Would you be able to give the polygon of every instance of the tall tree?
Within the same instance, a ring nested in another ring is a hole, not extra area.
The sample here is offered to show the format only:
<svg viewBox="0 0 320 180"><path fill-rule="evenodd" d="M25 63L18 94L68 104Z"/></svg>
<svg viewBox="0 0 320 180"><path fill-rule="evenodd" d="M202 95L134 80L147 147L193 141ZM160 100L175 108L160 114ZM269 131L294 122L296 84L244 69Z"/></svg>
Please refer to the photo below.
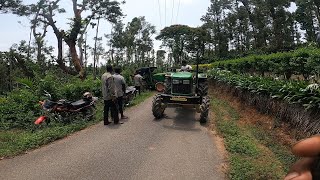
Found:
<svg viewBox="0 0 320 180"><path fill-rule="evenodd" d="M93 19L100 18L106 19L110 22L115 23L122 14L120 7L120 3L116 1L104 0L92 0L90 1L84 0L80 3L76 0L72 0L72 6L73 16L70 24L71 26L69 30L65 31L58 28L54 19L56 14L65 12L65 9L59 6L60 0L39 0L36 4L24 5L18 5L21 7L29 7L24 13L18 12L12 12L21 15L27 15L27 16L38 13L39 17L42 17L38 19L52 28L54 33L56 36L58 44L58 51L57 62L62 69L68 73L73 74L79 73L80 78L84 78L85 76L83 65L78 55L76 47L78 38L82 34L83 30ZM71 69L65 65L62 56L62 47L63 41L68 45L73 65L76 71L76 73ZM81 15L86 14L84 18ZM40 6L40 11L37 10Z"/></svg>
<svg viewBox="0 0 320 180"><path fill-rule="evenodd" d="M138 35L136 39L136 43L138 55L139 55L140 63L142 65L147 64L145 65L149 64L149 56L153 48L153 41L151 37L155 34L156 30L155 31L155 26L151 25L150 23L145 20L145 17L139 17L140 25L138 32Z"/></svg>
<svg viewBox="0 0 320 180"><path fill-rule="evenodd" d="M119 57L120 55L123 59L124 54L124 50L126 47L126 41L124 29L124 23L123 25L122 21L118 21L118 22L114 24L112 29L111 34L105 34L105 36L108 40L109 38L107 45L111 46L110 47L110 56L112 56L111 59L114 59L114 54ZM124 63L128 63L128 59L127 57L127 62Z"/></svg>
<svg viewBox="0 0 320 180"><path fill-rule="evenodd" d="M165 27L165 28L161 30L160 34L156 37L157 40L161 40L162 42L162 46L166 46L167 47L171 50L174 61L174 64L181 64L183 54L184 54L186 50L186 46L185 45L188 39L187 38L189 37L187 37L190 32L191 28L189 26L185 25L173 25L169 27Z"/></svg>
<svg viewBox="0 0 320 180"><path fill-rule="evenodd" d="M156 60L156 66L159 68L163 67L164 64L166 51L164 50L159 50L157 51Z"/></svg>
<svg viewBox="0 0 320 180"><path fill-rule="evenodd" d="M210 33L211 33L212 38L212 43L214 47L215 51L215 53L218 57L222 57L227 55L229 48L228 44L229 38L227 30L225 26L223 25L226 25L225 17L227 12L231 9L231 4L230 0L211 0L211 4L208 9L207 13L200 19L207 25L205 26L211 29Z"/></svg>
<svg viewBox="0 0 320 180"><path fill-rule="evenodd" d="M296 19L301 25L301 29L306 31L306 40L309 41L314 41L316 37L316 25L314 19L315 21L315 14L313 0L296 0L297 9L296 12Z"/></svg>

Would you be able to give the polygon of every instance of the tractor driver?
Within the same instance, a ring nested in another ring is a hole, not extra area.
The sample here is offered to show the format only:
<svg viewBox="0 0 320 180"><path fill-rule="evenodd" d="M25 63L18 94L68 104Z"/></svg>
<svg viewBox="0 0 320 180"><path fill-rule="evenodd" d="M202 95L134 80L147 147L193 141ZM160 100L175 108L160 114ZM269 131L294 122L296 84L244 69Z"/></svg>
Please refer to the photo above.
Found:
<svg viewBox="0 0 320 180"><path fill-rule="evenodd" d="M186 63L188 62L184 60L182 62L181 71L184 72L188 72L192 70L192 67Z"/></svg>

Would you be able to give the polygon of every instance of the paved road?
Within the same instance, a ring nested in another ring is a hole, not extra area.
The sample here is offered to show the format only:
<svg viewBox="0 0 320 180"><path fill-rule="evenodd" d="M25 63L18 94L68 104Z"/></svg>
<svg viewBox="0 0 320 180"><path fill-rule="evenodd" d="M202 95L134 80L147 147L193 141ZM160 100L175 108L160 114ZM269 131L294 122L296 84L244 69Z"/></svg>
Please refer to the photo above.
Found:
<svg viewBox="0 0 320 180"><path fill-rule="evenodd" d="M192 110L170 108L166 110L166 118L159 121L154 120L151 111L152 98L139 105L128 110L127 115L131 117L125 124L119 125L104 126L100 123L92 127L77 133L64 139L17 157L0 161L0 180L23 179L38 180L61 179L83 179L92 180L96 179L125 180L137 180L148 179L152 180L165 179L178 179L185 180L190 179L217 180L224 179L224 174L219 170L223 160L217 149L211 136L207 131L205 127L200 126L198 121L195 121L195 117Z"/></svg>

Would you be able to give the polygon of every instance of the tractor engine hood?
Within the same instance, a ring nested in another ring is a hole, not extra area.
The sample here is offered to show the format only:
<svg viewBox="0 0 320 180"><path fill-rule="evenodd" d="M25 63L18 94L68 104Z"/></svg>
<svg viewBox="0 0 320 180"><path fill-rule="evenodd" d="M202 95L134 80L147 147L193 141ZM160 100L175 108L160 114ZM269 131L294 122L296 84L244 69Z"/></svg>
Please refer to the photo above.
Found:
<svg viewBox="0 0 320 180"><path fill-rule="evenodd" d="M173 73L171 77L174 79L192 79L193 75L192 73L188 72L176 72L178 73Z"/></svg>

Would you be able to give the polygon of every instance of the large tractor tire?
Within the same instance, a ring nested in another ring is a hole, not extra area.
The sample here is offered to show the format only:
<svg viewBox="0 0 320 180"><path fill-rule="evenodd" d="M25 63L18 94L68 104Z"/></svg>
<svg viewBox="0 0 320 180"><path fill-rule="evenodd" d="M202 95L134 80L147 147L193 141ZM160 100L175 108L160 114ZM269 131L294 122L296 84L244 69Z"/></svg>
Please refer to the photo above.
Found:
<svg viewBox="0 0 320 180"><path fill-rule="evenodd" d="M210 100L208 96L204 96L202 100L202 104L200 106L200 112L201 110L200 114L201 112L200 117L200 123L207 123L208 119L210 104Z"/></svg>
<svg viewBox="0 0 320 180"><path fill-rule="evenodd" d="M206 81L204 82L199 82L198 89L198 95L203 97L208 95L208 82Z"/></svg>
<svg viewBox="0 0 320 180"><path fill-rule="evenodd" d="M162 100L160 95L155 95L157 96L154 96L152 107L152 111L155 118L158 119L162 118L164 114L165 108L166 108L165 104L163 104Z"/></svg>

